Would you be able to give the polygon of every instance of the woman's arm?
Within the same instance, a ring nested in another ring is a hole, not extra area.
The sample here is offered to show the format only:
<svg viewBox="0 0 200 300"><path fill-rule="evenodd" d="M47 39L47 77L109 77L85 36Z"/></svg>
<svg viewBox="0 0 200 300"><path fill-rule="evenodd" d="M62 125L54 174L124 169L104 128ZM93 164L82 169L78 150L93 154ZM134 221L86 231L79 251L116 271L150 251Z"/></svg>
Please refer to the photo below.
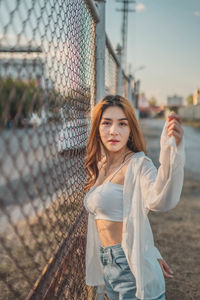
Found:
<svg viewBox="0 0 200 300"><path fill-rule="evenodd" d="M168 122L166 122L162 133L160 142L161 146L160 156L159 160L160 164L158 171L150 159L146 157L143 164L141 171L141 183L144 202L144 207L147 211L149 210L160 211L166 211L171 209L175 207L179 200L182 188L183 183L184 169L184 151L183 130L181 126L180 117L170 115L168 118Z"/></svg>

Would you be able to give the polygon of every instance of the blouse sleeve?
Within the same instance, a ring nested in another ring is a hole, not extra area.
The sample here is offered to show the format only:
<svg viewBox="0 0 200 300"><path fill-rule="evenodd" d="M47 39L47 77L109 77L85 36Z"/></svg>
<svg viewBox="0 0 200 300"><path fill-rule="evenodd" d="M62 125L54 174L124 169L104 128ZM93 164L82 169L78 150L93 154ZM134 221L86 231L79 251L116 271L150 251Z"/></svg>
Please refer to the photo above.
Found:
<svg viewBox="0 0 200 300"><path fill-rule="evenodd" d="M154 250L155 256L157 259L163 259L163 256L162 258L161 254L158 249L154 246Z"/></svg>
<svg viewBox="0 0 200 300"><path fill-rule="evenodd" d="M143 198L143 203L145 212L148 213L149 210L158 211L167 211L175 207L179 201L183 184L184 172L184 163L185 159L184 146L184 137L177 147L174 137L169 138L167 134L167 130L166 128L167 122L166 122L161 135L160 145L161 147L159 160L160 164L158 170L154 165L150 158L146 157L143 162L141 170L141 183Z"/></svg>

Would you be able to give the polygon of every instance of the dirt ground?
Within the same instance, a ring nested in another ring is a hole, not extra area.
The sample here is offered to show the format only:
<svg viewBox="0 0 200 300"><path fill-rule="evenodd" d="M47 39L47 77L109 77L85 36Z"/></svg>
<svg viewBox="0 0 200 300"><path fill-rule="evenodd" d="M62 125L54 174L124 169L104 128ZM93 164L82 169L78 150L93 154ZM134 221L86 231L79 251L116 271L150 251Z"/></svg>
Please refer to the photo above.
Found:
<svg viewBox="0 0 200 300"><path fill-rule="evenodd" d="M174 279L166 279L166 300L195 300L200 299L200 177L186 170L185 175L184 184L180 201L175 209L168 212L162 213L151 212L149 216L153 231L156 245L159 249L163 257L174 272ZM149 156L152 158L156 165L158 165L159 145L158 140L158 131L143 124L141 119L142 129L147 142L147 148L149 152Z"/></svg>

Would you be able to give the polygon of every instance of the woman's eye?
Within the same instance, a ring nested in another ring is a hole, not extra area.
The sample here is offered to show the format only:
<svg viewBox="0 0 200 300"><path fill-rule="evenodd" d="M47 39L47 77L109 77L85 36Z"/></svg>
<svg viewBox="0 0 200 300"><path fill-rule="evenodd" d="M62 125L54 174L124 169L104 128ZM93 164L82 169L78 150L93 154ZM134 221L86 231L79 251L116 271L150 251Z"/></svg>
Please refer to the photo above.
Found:
<svg viewBox="0 0 200 300"><path fill-rule="evenodd" d="M109 125L109 122L103 122L102 125Z"/></svg>
<svg viewBox="0 0 200 300"><path fill-rule="evenodd" d="M120 126L126 126L127 124L123 122L122 123L121 121Z"/></svg>

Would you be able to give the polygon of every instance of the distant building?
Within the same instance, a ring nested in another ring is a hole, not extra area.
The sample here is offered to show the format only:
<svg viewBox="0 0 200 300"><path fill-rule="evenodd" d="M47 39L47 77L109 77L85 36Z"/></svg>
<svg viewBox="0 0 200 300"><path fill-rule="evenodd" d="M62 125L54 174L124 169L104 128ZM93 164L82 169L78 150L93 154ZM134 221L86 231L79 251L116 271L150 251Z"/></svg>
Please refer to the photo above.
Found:
<svg viewBox="0 0 200 300"><path fill-rule="evenodd" d="M20 79L26 81L32 79L34 79L40 87L44 89L48 87L48 88L53 89L54 87L54 82L50 78L47 71L47 67L45 63L44 55L42 51L41 47L34 47L30 48L26 46L22 46L11 48L13 47L8 47L0 45L0 77L5 78L9 76L15 79Z"/></svg>
<svg viewBox="0 0 200 300"><path fill-rule="evenodd" d="M140 109L140 107L144 108L149 107L149 103L147 98L145 94L146 93L141 93L139 96L139 101L138 105Z"/></svg>
<svg viewBox="0 0 200 300"><path fill-rule="evenodd" d="M150 105L149 101L145 95L145 93L141 93L139 96L139 110L140 116L141 118L150 117L155 117L159 115L161 115L164 110L164 107L157 105Z"/></svg>
<svg viewBox="0 0 200 300"><path fill-rule="evenodd" d="M175 107L179 106L182 106L183 104L183 97L175 95L173 96L171 96L167 97L167 106L172 107L177 106Z"/></svg>
<svg viewBox="0 0 200 300"><path fill-rule="evenodd" d="M193 104L196 105L200 104L200 89L197 89L194 94L193 97Z"/></svg>

